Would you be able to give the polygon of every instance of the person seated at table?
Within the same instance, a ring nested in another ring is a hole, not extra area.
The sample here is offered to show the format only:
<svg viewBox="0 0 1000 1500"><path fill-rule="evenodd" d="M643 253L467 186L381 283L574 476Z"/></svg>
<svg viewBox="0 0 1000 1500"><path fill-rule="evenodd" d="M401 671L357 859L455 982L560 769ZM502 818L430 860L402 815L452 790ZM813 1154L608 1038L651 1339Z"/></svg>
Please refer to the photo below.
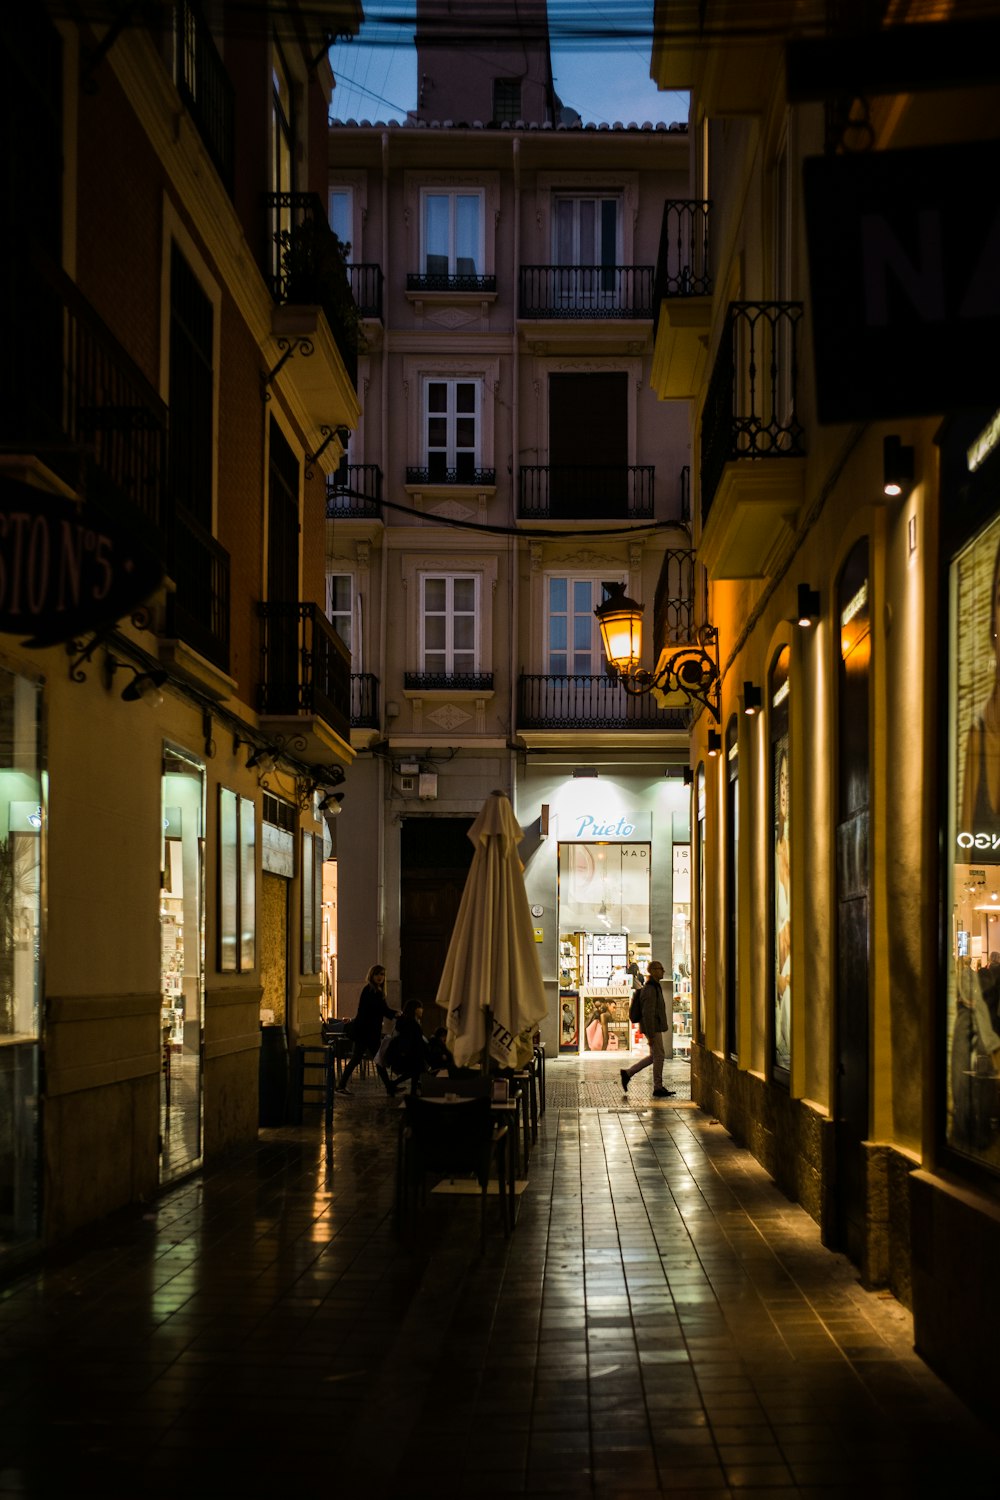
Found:
<svg viewBox="0 0 1000 1500"><path fill-rule="evenodd" d="M429 1068L428 1045L420 1024L423 1011L422 1005L417 1000L409 1000L404 1005L395 1026L385 1057L385 1068L390 1076L384 1079L390 1097L394 1096L402 1084L413 1081Z"/></svg>
<svg viewBox="0 0 1000 1500"><path fill-rule="evenodd" d="M427 1052L429 1067L435 1073L446 1071L449 1076L453 1076L459 1071L453 1055L447 1044L447 1028L441 1025L427 1041Z"/></svg>

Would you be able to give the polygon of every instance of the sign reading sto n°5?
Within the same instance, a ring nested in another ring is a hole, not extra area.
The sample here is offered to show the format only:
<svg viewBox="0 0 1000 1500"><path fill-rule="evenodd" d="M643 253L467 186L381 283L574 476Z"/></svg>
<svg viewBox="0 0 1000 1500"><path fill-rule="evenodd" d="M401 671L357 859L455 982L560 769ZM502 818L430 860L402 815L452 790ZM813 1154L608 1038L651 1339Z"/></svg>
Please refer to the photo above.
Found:
<svg viewBox="0 0 1000 1500"><path fill-rule="evenodd" d="M17 634L27 646L38 647L66 642L82 634L113 624L148 599L162 581L163 567L161 559L123 524L87 500L74 501L5 477L0 477L0 633Z"/></svg>
<svg viewBox="0 0 1000 1500"><path fill-rule="evenodd" d="M1000 141L838 155L805 160L803 170L818 413L822 423L925 415L996 404L994 375L982 351L996 347L1000 329Z"/></svg>

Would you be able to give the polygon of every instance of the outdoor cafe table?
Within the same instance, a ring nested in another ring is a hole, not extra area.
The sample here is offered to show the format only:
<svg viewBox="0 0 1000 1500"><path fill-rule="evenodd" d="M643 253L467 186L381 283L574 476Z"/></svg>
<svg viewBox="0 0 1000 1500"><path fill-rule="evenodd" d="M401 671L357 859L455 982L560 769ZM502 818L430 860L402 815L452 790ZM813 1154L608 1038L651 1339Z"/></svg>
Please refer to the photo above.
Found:
<svg viewBox="0 0 1000 1500"><path fill-rule="evenodd" d="M516 1217L517 1129L517 1113L520 1107L521 1091L517 1090L517 1095L504 1100L490 1100L491 1115L495 1122L508 1128L508 1143L514 1143L514 1149L505 1149L504 1156L506 1182L498 1182L499 1189L506 1192L508 1203L505 1217L509 1228L513 1229ZM408 1165L406 1151L407 1144L406 1117L407 1099L414 1096L403 1095L399 1103L400 1115L396 1170L396 1219L400 1220L405 1178ZM445 1107L467 1102L470 1094L452 1093L419 1096L424 1103ZM516 1120L513 1138L509 1128L512 1114Z"/></svg>

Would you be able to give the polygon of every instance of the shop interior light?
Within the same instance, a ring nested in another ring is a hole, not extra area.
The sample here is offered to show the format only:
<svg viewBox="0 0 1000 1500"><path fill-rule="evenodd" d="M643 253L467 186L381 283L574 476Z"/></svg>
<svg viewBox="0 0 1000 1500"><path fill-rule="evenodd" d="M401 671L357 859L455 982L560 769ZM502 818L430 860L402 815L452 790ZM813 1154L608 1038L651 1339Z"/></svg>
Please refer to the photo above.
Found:
<svg viewBox="0 0 1000 1500"><path fill-rule="evenodd" d="M751 681L745 681L743 685L743 713L748 716L754 716L760 711L762 700L761 689Z"/></svg>
<svg viewBox="0 0 1000 1500"><path fill-rule="evenodd" d="M820 611L820 600L819 591L814 589L807 583L799 583L797 591L797 610L798 624L804 628L811 627L819 617Z"/></svg>
<svg viewBox="0 0 1000 1500"><path fill-rule="evenodd" d="M708 752L709 757L716 757L721 753L722 743L721 734L715 730L708 730Z"/></svg>
<svg viewBox="0 0 1000 1500"><path fill-rule="evenodd" d="M912 446L903 445L898 435L887 435L883 441L883 494L889 498L897 498L907 494L912 486L914 474L914 450Z"/></svg>

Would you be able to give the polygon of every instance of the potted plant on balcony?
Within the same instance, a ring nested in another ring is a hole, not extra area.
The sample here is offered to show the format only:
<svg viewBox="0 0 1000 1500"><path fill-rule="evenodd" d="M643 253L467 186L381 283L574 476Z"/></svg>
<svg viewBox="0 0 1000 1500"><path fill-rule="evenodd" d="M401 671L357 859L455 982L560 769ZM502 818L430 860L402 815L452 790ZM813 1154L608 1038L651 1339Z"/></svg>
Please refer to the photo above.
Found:
<svg viewBox="0 0 1000 1500"><path fill-rule="evenodd" d="M348 249L320 218L307 215L283 234L281 255L283 300L288 303L321 306L346 363L352 367L363 344L361 320L351 291L347 268L346 253Z"/></svg>

